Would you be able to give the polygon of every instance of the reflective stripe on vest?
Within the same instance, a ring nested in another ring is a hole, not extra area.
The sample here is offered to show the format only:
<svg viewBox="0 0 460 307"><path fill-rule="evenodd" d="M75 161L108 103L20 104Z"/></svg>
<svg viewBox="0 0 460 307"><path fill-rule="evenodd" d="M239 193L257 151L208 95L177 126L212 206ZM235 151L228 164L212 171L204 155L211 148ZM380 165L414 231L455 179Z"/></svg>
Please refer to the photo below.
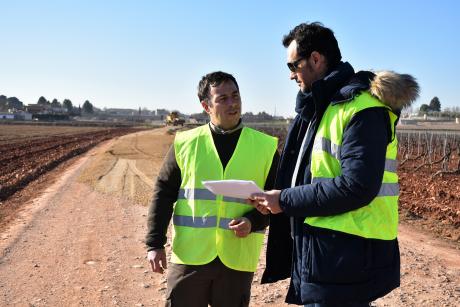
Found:
<svg viewBox="0 0 460 307"><path fill-rule="evenodd" d="M173 215L173 224L176 226L183 226L197 228L207 228L216 227L217 223L217 216L213 216L197 217L189 216Z"/></svg>
<svg viewBox="0 0 460 307"><path fill-rule="evenodd" d="M217 198L216 197L213 193L206 189L179 189L178 199L197 200L214 200ZM234 202L236 203L247 204L246 200L244 199L231 197L223 196L223 201L228 202Z"/></svg>
<svg viewBox="0 0 460 307"><path fill-rule="evenodd" d="M325 228L343 232L367 238L372 238L386 240L391 240L397 237L399 188L397 172L397 141L394 127L397 117L388 107L365 91L351 101L329 105L324 114L316 134L313 146L311 161L312 184L329 181L342 174L340 161L343 132L353 116L364 109L378 107L386 108L390 117L393 139L387 147L385 166L381 187L375 198L367 205L361 208L338 215L321 217L306 217L305 223L317 227Z"/></svg>
<svg viewBox="0 0 460 307"><path fill-rule="evenodd" d="M382 196L398 196L399 194L399 184L397 183L382 183L382 184L379 191L377 195L377 197ZM334 179L332 178L313 178L311 183L324 182Z"/></svg>
<svg viewBox="0 0 460 307"><path fill-rule="evenodd" d="M179 190L178 199L197 200L215 200L216 196L210 191L206 189L191 189L187 188L185 189L181 189Z"/></svg>
<svg viewBox="0 0 460 307"><path fill-rule="evenodd" d="M217 216L213 216L197 217L187 216L173 215L173 224L176 226L180 226L196 228L211 228L217 226ZM225 229L227 230L231 230L228 224L234 219L228 218L221 218L219 221L219 228ZM258 233L265 233L264 229L259 231L255 231Z"/></svg>
<svg viewBox="0 0 460 307"><path fill-rule="evenodd" d="M313 147L313 151L323 151L328 153L332 156L338 160L340 160L341 145L334 144L329 140L323 137L320 138L318 138L318 142L315 141ZM393 159L386 159L385 162L385 171L397 173L397 166L398 165L397 160Z"/></svg>
<svg viewBox="0 0 460 307"><path fill-rule="evenodd" d="M173 237L171 262L180 264L199 265L208 263L217 257L229 268L242 271L255 272L263 242L263 232L253 232L244 238L237 237L233 230L229 229L228 223L254 209L242 199L231 198L213 194L203 187L202 181L231 179L248 180L254 181L260 188L264 187L277 146L277 139L249 128L243 128L234 152L225 169L222 167L208 124L194 129L178 133L175 138L174 145L176 160L181 171L181 185L177 200L174 206L173 225L174 232Z"/></svg>

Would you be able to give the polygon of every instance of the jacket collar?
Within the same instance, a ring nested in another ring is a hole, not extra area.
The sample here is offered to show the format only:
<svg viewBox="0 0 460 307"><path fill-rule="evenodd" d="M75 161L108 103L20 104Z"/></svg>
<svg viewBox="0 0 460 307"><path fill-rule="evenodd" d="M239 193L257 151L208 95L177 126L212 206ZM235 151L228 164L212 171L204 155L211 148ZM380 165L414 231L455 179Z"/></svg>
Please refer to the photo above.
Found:
<svg viewBox="0 0 460 307"><path fill-rule="evenodd" d="M322 79L315 81L312 85L312 90L306 94L299 91L296 101L296 111L302 119L309 120L314 112L322 110L326 108L334 94L354 75L354 68L347 62L341 62Z"/></svg>
<svg viewBox="0 0 460 307"><path fill-rule="evenodd" d="M334 94L331 100L331 104L335 105L336 104L352 100L353 98L361 92L369 89L371 82L374 78L375 74L369 71L359 71L351 77L347 84Z"/></svg>

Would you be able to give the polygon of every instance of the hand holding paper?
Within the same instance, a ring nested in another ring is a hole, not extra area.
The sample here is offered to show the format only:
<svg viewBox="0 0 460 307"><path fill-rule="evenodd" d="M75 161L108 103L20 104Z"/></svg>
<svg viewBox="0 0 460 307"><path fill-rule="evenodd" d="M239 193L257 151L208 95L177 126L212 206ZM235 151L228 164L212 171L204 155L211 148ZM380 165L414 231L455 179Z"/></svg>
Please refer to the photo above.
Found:
<svg viewBox="0 0 460 307"><path fill-rule="evenodd" d="M267 214L269 210L269 212L273 214L277 214L282 212L279 201L280 197L281 190L272 190L261 193L254 193L251 197L251 204L257 208L262 214Z"/></svg>

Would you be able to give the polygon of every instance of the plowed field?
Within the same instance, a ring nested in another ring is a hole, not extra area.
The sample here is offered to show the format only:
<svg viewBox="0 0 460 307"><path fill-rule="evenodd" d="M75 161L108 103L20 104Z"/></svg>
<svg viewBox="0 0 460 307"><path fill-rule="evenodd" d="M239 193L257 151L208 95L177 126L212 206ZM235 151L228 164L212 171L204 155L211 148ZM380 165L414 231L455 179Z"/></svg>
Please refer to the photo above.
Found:
<svg viewBox="0 0 460 307"><path fill-rule="evenodd" d="M55 167L62 162L80 154L86 151L101 142L122 135L138 131L138 129L126 128L106 129L86 127L70 127L7 125L2 125L0 135L0 201L4 200L36 178Z"/></svg>

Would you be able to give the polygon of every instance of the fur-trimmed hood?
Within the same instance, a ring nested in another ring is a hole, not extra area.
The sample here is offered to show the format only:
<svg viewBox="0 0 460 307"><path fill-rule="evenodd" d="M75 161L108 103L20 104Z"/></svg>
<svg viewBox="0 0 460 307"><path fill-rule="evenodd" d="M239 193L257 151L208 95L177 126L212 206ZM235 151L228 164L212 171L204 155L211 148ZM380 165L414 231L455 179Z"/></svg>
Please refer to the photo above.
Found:
<svg viewBox="0 0 460 307"><path fill-rule="evenodd" d="M399 115L403 108L411 105L419 97L419 86L414 77L407 74L399 74L392 71L381 71L377 72L365 71L360 71L355 73L353 67L347 62L340 62L326 77L313 83L311 92L307 93L303 93L299 90L296 100L296 112L306 121L310 121L312 111L323 113L330 103L333 105L351 101L363 91L367 91L372 95L391 108L395 114ZM313 105L315 106L313 109L308 107Z"/></svg>
<svg viewBox="0 0 460 307"><path fill-rule="evenodd" d="M399 113L405 107L409 106L419 97L419 86L414 77L407 74L399 74L392 71L380 71L376 72L366 71L360 71L352 74L332 97L331 102L333 104L345 102L351 100L362 91L367 91L372 95L390 107L394 112ZM337 71L333 71L327 78L338 74L349 66L345 71L352 69L348 63L342 63L338 66Z"/></svg>
<svg viewBox="0 0 460 307"><path fill-rule="evenodd" d="M394 110L400 110L411 105L419 96L419 86L415 78L407 74L399 74L392 71L381 71L379 72L375 72L375 76L370 84L369 92L374 96Z"/></svg>

